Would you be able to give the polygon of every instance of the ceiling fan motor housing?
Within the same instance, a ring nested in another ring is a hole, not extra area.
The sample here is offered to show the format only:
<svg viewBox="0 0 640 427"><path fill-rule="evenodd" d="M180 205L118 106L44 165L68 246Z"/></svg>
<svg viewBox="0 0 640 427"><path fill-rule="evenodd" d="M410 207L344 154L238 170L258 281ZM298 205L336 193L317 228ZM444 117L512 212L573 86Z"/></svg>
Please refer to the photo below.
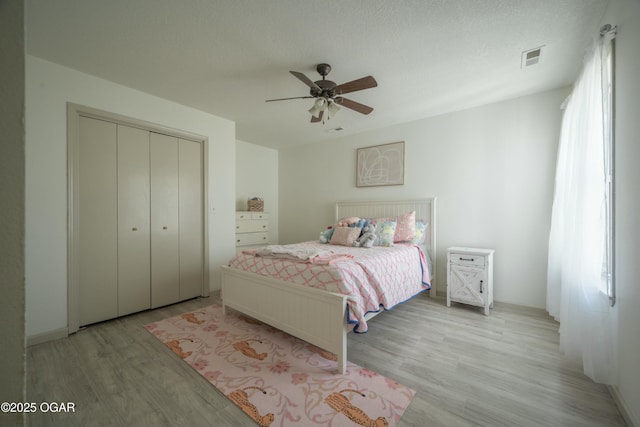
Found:
<svg viewBox="0 0 640 427"><path fill-rule="evenodd" d="M322 90L318 90L317 88L310 88L310 94L315 97L327 97L332 98L336 95L336 91L333 89L338 85L334 82L329 80L319 80L314 83Z"/></svg>

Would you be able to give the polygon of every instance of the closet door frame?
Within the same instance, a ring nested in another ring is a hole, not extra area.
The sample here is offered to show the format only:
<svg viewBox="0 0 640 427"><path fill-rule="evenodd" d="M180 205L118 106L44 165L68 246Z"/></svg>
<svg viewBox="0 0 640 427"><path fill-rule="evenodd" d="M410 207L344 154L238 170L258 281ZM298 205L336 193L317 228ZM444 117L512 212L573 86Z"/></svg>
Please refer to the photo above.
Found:
<svg viewBox="0 0 640 427"><path fill-rule="evenodd" d="M73 103L67 103L67 179L68 241L67 245L68 299L68 333L72 334L78 331L80 327L80 302L79 263L78 257L79 251L79 186L80 144L79 125L80 117L87 117L167 135L196 142L201 144L202 165L203 241L203 279L201 296L209 297L209 275L208 214L207 209L209 205L208 196L208 137L175 129L149 122Z"/></svg>

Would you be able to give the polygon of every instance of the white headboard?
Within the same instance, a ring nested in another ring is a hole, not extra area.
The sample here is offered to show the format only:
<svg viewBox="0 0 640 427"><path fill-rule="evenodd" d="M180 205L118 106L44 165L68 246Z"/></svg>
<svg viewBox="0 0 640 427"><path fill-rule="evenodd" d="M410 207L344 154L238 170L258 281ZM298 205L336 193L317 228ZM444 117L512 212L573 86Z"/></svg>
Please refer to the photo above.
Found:
<svg viewBox="0 0 640 427"><path fill-rule="evenodd" d="M432 291L435 296L436 268L437 262L436 239L436 197L422 199L402 200L372 201L349 201L336 203L335 216L336 222L343 218L356 216L363 218L372 218L387 217L405 214L412 211L416 211L416 220L423 220L428 223L427 234L425 241L425 247L429 254L431 261Z"/></svg>

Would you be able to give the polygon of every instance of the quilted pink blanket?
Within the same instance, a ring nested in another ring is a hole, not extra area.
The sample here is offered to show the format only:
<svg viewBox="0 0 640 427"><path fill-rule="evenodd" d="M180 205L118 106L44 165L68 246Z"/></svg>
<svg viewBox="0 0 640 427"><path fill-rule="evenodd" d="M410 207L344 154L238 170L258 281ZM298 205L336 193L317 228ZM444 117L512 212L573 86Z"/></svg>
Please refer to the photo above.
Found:
<svg viewBox="0 0 640 427"><path fill-rule="evenodd" d="M388 309L411 298L423 290L430 289L430 277L424 252L418 245L406 244L397 244L392 247L375 246L371 248L361 248L322 244L313 241L289 245L293 250L311 252L316 251L332 261L328 262L314 262L313 259L296 261L275 256L256 256L252 253L239 253L230 263L230 267L290 282L347 295L349 308L348 321L354 325L354 332L363 333L369 329L364 316L369 312L378 312L381 308Z"/></svg>

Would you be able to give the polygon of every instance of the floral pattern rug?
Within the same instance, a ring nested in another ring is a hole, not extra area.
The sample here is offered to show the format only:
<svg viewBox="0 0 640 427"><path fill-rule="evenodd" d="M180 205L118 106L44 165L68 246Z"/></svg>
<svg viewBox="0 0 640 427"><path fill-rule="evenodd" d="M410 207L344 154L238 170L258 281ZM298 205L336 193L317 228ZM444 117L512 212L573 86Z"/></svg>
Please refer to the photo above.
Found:
<svg viewBox="0 0 640 427"><path fill-rule="evenodd" d="M229 398L260 426L370 426L374 427L395 426L414 397L414 391L388 378L349 362L344 375L337 374L336 356L269 326L233 312L228 312L224 317L220 306L215 305L146 325L146 329L160 340Z"/></svg>

